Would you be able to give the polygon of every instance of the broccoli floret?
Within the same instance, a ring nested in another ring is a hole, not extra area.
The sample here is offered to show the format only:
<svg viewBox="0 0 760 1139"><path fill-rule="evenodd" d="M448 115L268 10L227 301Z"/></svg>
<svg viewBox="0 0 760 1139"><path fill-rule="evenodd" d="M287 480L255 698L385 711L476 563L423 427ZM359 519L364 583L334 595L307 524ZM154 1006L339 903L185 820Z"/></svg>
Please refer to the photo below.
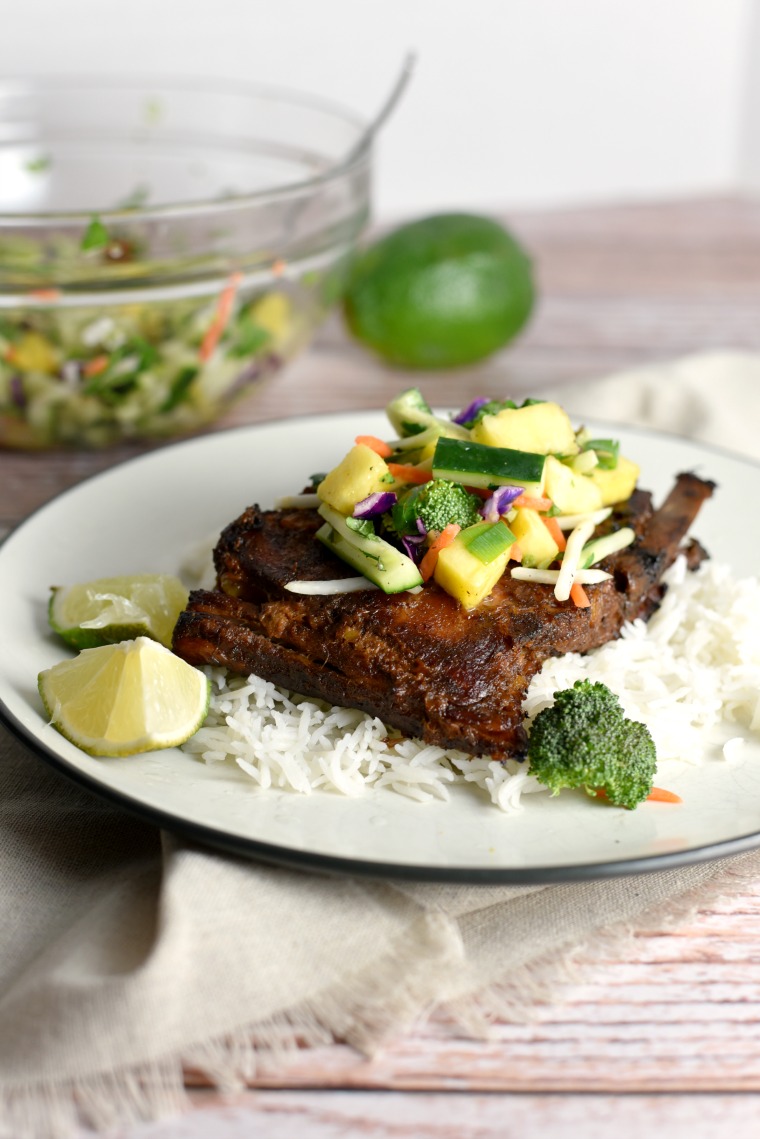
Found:
<svg viewBox="0 0 760 1139"><path fill-rule="evenodd" d="M478 510L482 504L480 499L466 490L462 485L443 479L435 479L411 490L394 507L391 514L392 527L401 535L417 533L416 519L421 519L427 531L441 531L448 524L455 523L464 528L482 520Z"/></svg>
<svg viewBox="0 0 760 1139"><path fill-rule="evenodd" d="M465 528L483 520L478 512L483 501L459 484L445 479L435 479L423 486L417 500L418 515L422 520L427 530L442 530L447 525L453 523Z"/></svg>
<svg viewBox="0 0 760 1139"><path fill-rule="evenodd" d="M556 795L563 788L584 788L591 796L602 791L613 804L631 809L646 798L651 790L656 764L656 748L645 724L627 719L616 695L604 684L583 680L576 681L573 687L556 693L555 703L537 714L530 731L528 751L531 772Z"/></svg>

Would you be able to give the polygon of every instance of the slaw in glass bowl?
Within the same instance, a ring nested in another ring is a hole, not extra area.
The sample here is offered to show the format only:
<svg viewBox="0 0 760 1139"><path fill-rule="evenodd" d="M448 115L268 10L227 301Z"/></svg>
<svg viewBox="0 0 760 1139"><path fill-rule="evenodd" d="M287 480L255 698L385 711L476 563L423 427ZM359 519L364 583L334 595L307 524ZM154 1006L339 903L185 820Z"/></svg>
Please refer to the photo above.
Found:
<svg viewBox="0 0 760 1139"><path fill-rule="evenodd" d="M0 446L20 448L101 447L129 440L161 439L198 430L282 368L305 345L340 292L353 247L369 216L371 146L361 144L363 122L337 108L293 93L231 84L12 79L0 81Z"/></svg>

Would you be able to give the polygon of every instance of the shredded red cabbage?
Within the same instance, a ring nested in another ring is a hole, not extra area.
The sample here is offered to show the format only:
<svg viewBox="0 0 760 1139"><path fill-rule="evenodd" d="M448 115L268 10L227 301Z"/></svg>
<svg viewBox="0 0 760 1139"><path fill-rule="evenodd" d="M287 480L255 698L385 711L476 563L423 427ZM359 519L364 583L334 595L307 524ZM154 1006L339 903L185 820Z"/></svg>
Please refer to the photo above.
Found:
<svg viewBox="0 0 760 1139"><path fill-rule="evenodd" d="M486 397L478 397L470 403L467 407L462 410L453 418L453 422L457 424L462 425L474 419L481 407L491 401Z"/></svg>
<svg viewBox="0 0 760 1139"><path fill-rule="evenodd" d="M425 551L424 544L428 531L422 518L418 517L415 520L418 533L415 535L406 535L401 538L401 544L406 554L418 565Z"/></svg>
<svg viewBox="0 0 760 1139"><path fill-rule="evenodd" d="M417 564L420 562L425 551L423 547L424 539L422 536L418 537L412 536L405 536L400 540L404 551L409 558Z"/></svg>
<svg viewBox="0 0 760 1139"><path fill-rule="evenodd" d="M353 513L353 518L366 519L376 517L391 509L397 502L396 492L386 491L371 494L356 504Z"/></svg>
<svg viewBox="0 0 760 1139"><path fill-rule="evenodd" d="M502 515L508 512L513 502L524 492L524 488L517 486L507 486L498 487L489 499L485 502L480 510L480 514L488 521L493 523L497 522Z"/></svg>
<svg viewBox="0 0 760 1139"><path fill-rule="evenodd" d="M17 408L24 409L27 403L22 376L15 374L10 377L10 393L11 401Z"/></svg>

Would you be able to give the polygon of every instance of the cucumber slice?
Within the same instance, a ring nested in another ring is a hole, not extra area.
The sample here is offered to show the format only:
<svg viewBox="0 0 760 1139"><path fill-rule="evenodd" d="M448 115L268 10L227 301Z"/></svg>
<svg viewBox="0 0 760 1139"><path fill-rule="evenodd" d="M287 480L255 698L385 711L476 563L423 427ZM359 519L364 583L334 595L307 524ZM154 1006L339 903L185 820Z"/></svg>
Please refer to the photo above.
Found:
<svg viewBox="0 0 760 1139"><path fill-rule="evenodd" d="M334 536L323 535L324 527L317 532L317 537L332 549L338 556L358 570L387 593L399 592L422 584L422 579L417 567L409 557L378 536L366 537L353 530L347 525L345 517L323 503L318 510Z"/></svg>
<svg viewBox="0 0 760 1139"><path fill-rule="evenodd" d="M456 540L483 564L487 565L502 555L515 540L515 536L507 526L501 522L494 523L482 522L466 528L458 534Z"/></svg>
<svg viewBox="0 0 760 1139"><path fill-rule="evenodd" d="M323 502L318 509L318 513L348 542L367 556L376 560L380 558L384 546L389 545L374 533L370 536L352 528L348 524L346 517Z"/></svg>
<svg viewBox="0 0 760 1139"><path fill-rule="evenodd" d="M417 568L410 559L387 543L381 542L393 554L392 558L385 553L381 560L366 554L326 522L316 533L316 537L321 541L335 554L388 594L398 593L422 585L422 578Z"/></svg>
<svg viewBox="0 0 760 1139"><path fill-rule="evenodd" d="M387 405L386 413L392 425L400 437L390 443L394 451L419 450L434 443L441 436L467 440L470 436L469 431L457 424L436 416L416 387L403 392Z"/></svg>
<svg viewBox="0 0 760 1139"><path fill-rule="evenodd" d="M386 413L393 427L400 436L412 436L420 433L433 424L434 417L431 409L418 388L411 388L405 390L395 397L386 407Z"/></svg>
<svg viewBox="0 0 760 1139"><path fill-rule="evenodd" d="M430 426L417 433L391 441L389 444L395 452L412 451L420 450L430 444L434 444L442 436L458 439L466 440L470 438L469 431L455 424L433 417Z"/></svg>
<svg viewBox="0 0 760 1139"><path fill-rule="evenodd" d="M437 443L432 466L434 476L471 486L486 487L501 485L520 485L533 494L540 494L543 489L545 455L441 437Z"/></svg>
<svg viewBox="0 0 760 1139"><path fill-rule="evenodd" d="M592 452L596 454L599 466L604 470L611 470L617 467L619 456L619 441L610 439L591 439L583 444L582 452Z"/></svg>
<svg viewBox="0 0 760 1139"><path fill-rule="evenodd" d="M589 568L613 553L617 552L632 544L635 540L635 531L629 527L621 527L620 529L602 537L593 540L587 543L583 548L580 555L579 566L583 569Z"/></svg>

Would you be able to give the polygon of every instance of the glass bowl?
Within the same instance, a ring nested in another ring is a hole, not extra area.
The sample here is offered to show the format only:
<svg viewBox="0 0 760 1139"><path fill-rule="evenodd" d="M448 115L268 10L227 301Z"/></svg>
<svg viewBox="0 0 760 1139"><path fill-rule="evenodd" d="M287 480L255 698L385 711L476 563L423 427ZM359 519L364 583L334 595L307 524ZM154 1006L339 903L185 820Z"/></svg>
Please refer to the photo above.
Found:
<svg viewBox="0 0 760 1139"><path fill-rule="evenodd" d="M246 86L17 79L0 81L0 446L21 448L100 447L128 440L148 440L196 431L280 369L303 348L340 292L352 250L369 214L370 146L362 143L363 123L340 109L289 92Z"/></svg>

